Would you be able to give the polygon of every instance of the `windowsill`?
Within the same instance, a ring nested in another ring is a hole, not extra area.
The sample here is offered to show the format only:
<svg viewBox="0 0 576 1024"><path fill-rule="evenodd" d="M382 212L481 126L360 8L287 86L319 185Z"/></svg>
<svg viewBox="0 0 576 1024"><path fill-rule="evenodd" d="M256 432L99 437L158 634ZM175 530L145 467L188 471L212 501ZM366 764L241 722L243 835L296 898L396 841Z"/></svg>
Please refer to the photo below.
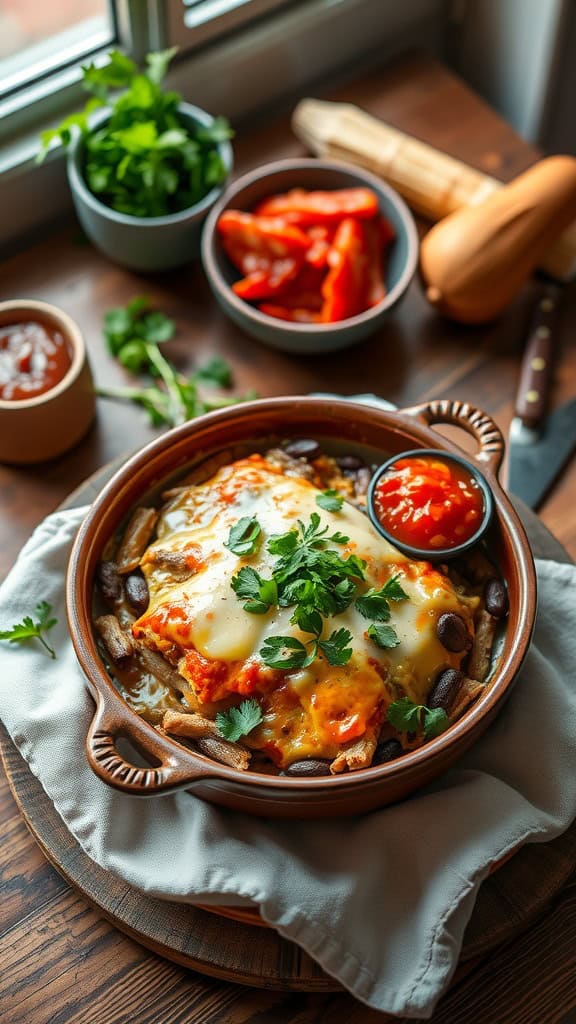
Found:
<svg viewBox="0 0 576 1024"><path fill-rule="evenodd" d="M184 97L212 112L226 114L236 125L302 96L325 78L374 67L406 48L420 45L433 52L441 52L443 40L443 0L410 0L402 5L382 5L382 0L315 0L304 8L288 9L183 58L175 66L168 85L181 91ZM54 150L40 167L35 163L39 133L82 105L86 95L80 88L81 69L73 68L61 73L58 110L40 124L30 115L18 134L0 148L0 182L4 212L0 233L0 254L9 251L19 236L27 235L72 207L66 181L64 153ZM215 69L226 69L225 73L215 74ZM105 61L105 52L97 59Z"/></svg>

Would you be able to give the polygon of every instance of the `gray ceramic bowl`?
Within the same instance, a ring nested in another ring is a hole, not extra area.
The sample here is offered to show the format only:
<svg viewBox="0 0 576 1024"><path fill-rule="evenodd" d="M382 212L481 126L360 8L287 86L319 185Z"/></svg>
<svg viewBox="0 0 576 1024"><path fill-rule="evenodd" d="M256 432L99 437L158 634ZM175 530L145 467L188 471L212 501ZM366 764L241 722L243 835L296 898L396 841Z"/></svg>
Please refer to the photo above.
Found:
<svg viewBox="0 0 576 1024"><path fill-rule="evenodd" d="M180 212L162 217L142 218L120 213L107 206L88 189L83 173L84 147L82 137L77 137L70 147L68 161L68 178L77 215L84 230L92 242L108 257L115 262L131 269L145 271L160 271L183 265L199 256L201 231L206 215L224 190L225 183L213 189L196 205ZM209 127L215 119L203 110L187 103L180 103L178 109L181 120L193 126ZM229 176L233 163L233 152L229 141L218 144L218 149ZM109 112L103 109L93 120L92 127L99 127L109 118Z"/></svg>
<svg viewBox="0 0 576 1024"><path fill-rule="evenodd" d="M341 349L356 343L382 326L392 308L404 294L416 270L418 258L418 236L413 218L406 204L394 190L369 172L343 163L313 159L279 161L265 165L243 176L231 184L207 218L202 237L202 260L211 288L224 311L247 333L274 348L295 353L322 353ZM393 224L396 238L387 251L385 274L387 293L382 302L361 314L336 323L326 324L306 324L283 321L264 314L234 293L230 285L241 276L228 259L223 249L217 230L218 219L224 210L230 208L248 211L267 196L294 188L313 190L327 190L368 186L378 195L381 213Z"/></svg>

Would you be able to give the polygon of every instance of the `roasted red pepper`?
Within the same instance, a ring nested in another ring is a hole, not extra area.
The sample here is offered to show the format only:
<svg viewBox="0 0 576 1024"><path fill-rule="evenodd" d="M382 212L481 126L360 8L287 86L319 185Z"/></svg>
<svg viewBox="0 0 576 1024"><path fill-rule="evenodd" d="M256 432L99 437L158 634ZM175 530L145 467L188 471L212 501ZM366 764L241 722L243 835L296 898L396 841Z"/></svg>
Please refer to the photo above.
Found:
<svg viewBox="0 0 576 1024"><path fill-rule="evenodd" d="M302 262L310 245L310 240L305 232L279 218L263 218L235 210L226 210L219 219L218 227L226 253L237 268L246 274L262 269L274 261L293 258Z"/></svg>
<svg viewBox="0 0 576 1024"><path fill-rule="evenodd" d="M299 188L261 201L254 214L229 209L221 215L218 224L224 250L243 276L231 286L241 299L261 303L258 308L267 315L302 323L331 323L357 315L382 301L386 294L383 267L383 252L394 237L393 228L380 214L377 196L370 189L360 188L311 193Z"/></svg>
<svg viewBox="0 0 576 1024"><path fill-rule="evenodd" d="M307 234L310 239L310 247L306 254L306 262L319 269L325 269L327 266L327 258L331 243L333 239L335 231L335 226L321 225L313 225L307 228Z"/></svg>
<svg viewBox="0 0 576 1024"><path fill-rule="evenodd" d="M353 218L345 218L339 226L328 256L329 271L322 285L323 304L321 314L322 322L334 322L354 316L364 311L367 307L367 283L369 259L369 249L366 229L363 223Z"/></svg>
<svg viewBox="0 0 576 1024"><path fill-rule="evenodd" d="M271 298L282 292L289 283L295 279L301 265L293 257L270 262L266 268L256 270L233 284L232 289L240 297L249 301Z"/></svg>
<svg viewBox="0 0 576 1024"><path fill-rule="evenodd" d="M290 308L299 307L316 311L320 311L322 304L321 286L326 275L326 270L317 268L306 262L299 268L295 277L284 285L277 295L282 305Z"/></svg>
<svg viewBox="0 0 576 1024"><path fill-rule="evenodd" d="M366 304L369 309L385 298L386 290L383 274L383 261L382 230L379 221L366 223L365 230L368 257L367 264L366 297Z"/></svg>
<svg viewBox="0 0 576 1024"><path fill-rule="evenodd" d="M274 217L279 216L286 217L290 224L311 225L338 223L344 217L371 218L378 214L379 209L377 195L370 189L362 188L308 192L302 189L294 189L286 193L270 197L258 205L256 212L259 216Z"/></svg>

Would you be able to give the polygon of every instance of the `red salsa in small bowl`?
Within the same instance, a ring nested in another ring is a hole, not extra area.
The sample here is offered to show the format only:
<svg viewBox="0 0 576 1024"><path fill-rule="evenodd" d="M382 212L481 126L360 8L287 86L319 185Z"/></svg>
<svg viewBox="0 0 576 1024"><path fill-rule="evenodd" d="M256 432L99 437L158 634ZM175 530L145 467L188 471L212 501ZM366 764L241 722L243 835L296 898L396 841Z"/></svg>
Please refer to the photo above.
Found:
<svg viewBox="0 0 576 1024"><path fill-rule="evenodd" d="M72 362L70 350L63 334L55 325L37 320L30 320L0 325L0 401L20 401L37 397L51 390L66 376Z"/></svg>
<svg viewBox="0 0 576 1024"><path fill-rule="evenodd" d="M368 508L372 524L399 549L412 556L433 560L457 555L477 542L488 526L492 515L492 496L488 486L479 472L464 459L432 450L421 449L397 455L382 465L372 480L368 497Z"/></svg>

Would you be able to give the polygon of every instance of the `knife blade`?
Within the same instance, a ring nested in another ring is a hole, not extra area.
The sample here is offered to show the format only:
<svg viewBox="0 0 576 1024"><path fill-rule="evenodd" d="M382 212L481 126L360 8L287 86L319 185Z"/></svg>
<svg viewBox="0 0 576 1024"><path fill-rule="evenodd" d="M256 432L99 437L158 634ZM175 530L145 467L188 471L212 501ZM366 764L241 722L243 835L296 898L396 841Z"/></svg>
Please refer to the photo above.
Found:
<svg viewBox="0 0 576 1024"><path fill-rule="evenodd" d="M557 316L561 291L551 284L545 290L536 308L523 358L515 407L515 416L510 427L509 442L508 489L532 508L538 508L576 446L576 398L546 416L552 374L553 330Z"/></svg>

